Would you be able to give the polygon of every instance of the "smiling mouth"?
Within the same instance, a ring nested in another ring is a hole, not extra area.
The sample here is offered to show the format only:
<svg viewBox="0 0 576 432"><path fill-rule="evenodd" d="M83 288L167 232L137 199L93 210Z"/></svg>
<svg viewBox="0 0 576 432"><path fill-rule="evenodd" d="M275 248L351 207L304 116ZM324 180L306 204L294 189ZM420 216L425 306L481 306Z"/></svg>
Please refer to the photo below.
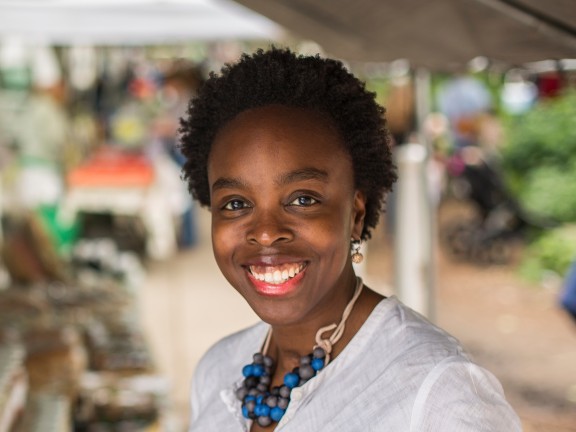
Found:
<svg viewBox="0 0 576 432"><path fill-rule="evenodd" d="M260 266L252 265L248 267L248 270L255 279L271 284L282 284L293 278L306 268L306 263L291 263L289 264L285 264L278 266Z"/></svg>

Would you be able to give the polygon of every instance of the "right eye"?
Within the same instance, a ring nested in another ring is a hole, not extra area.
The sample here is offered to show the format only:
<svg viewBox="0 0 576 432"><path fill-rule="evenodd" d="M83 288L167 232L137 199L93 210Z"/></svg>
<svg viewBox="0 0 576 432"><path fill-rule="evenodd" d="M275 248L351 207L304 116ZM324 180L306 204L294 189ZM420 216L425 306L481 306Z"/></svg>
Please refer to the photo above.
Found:
<svg viewBox="0 0 576 432"><path fill-rule="evenodd" d="M244 209L245 208L249 207L247 203L245 201L238 199L234 199L229 201L223 206L223 209L231 211L235 211Z"/></svg>

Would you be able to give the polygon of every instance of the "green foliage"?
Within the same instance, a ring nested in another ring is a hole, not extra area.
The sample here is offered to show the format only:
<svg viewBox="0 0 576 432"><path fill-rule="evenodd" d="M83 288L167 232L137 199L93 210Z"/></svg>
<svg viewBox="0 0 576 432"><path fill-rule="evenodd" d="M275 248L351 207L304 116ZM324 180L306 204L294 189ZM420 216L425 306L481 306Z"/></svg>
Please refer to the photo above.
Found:
<svg viewBox="0 0 576 432"><path fill-rule="evenodd" d="M526 209L531 213L549 217L560 222L567 222L576 221L576 160L566 169L560 169L559 167L545 166L536 169L525 176L524 182L524 186L520 194L520 200Z"/></svg>
<svg viewBox="0 0 576 432"><path fill-rule="evenodd" d="M561 97L553 100L544 101L522 116L509 119L507 126L507 144L503 150L503 164L512 190L516 192L521 203L528 209L540 215L547 216L560 221L576 221L576 91L570 91Z"/></svg>
<svg viewBox="0 0 576 432"><path fill-rule="evenodd" d="M504 149L504 157L507 167L517 172L524 173L542 166L553 166L566 167L571 161L576 160L576 91L570 91L561 97L556 99L543 101L522 116L510 119L508 127L508 143Z"/></svg>
<svg viewBox="0 0 576 432"><path fill-rule="evenodd" d="M530 280L539 280L546 271L551 271L561 276L565 275L576 256L576 225L565 225L565 226L547 231L544 233L528 247L525 257L521 266L521 273Z"/></svg>

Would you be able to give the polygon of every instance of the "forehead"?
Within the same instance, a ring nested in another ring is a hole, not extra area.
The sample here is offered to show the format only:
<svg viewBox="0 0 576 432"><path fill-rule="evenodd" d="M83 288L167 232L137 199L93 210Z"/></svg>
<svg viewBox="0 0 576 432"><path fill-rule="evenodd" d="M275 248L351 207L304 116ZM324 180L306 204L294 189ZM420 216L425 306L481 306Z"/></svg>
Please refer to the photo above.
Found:
<svg viewBox="0 0 576 432"><path fill-rule="evenodd" d="M221 158L230 159L232 155L250 153L254 156L267 154L278 155L283 154L284 156L292 154L301 158L306 158L310 160L320 159L331 159L335 156L348 160L349 158L339 131L330 119L318 112L309 109L272 105L242 112L219 131L213 142L209 159L209 166Z"/></svg>

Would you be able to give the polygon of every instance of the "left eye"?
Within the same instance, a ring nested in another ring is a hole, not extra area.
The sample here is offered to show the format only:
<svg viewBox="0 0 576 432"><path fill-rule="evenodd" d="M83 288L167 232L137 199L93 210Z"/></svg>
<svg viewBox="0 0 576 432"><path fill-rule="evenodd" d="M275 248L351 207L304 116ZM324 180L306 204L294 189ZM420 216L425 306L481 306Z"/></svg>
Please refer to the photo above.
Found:
<svg viewBox="0 0 576 432"><path fill-rule="evenodd" d="M292 206L311 206L318 203L318 202L315 198L308 196L299 196L289 204Z"/></svg>

